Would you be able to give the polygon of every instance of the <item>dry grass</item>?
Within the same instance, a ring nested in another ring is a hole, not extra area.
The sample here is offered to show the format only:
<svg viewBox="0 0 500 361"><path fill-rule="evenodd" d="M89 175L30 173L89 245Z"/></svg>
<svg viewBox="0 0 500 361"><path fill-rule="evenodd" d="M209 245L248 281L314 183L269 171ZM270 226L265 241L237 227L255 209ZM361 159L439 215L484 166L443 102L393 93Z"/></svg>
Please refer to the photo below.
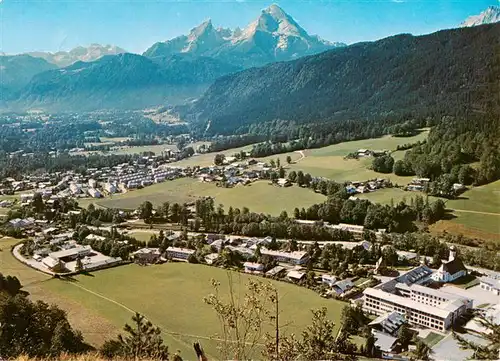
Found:
<svg viewBox="0 0 500 361"><path fill-rule="evenodd" d="M109 361L105 358L96 353L85 353L87 354L75 355L68 355L64 354L54 358L31 358L27 356L20 356L12 361ZM159 360L147 359L122 358L113 358L113 361L157 361Z"/></svg>
<svg viewBox="0 0 500 361"><path fill-rule="evenodd" d="M464 224L456 223L459 218L449 221L451 220L441 220L434 224L429 227L429 229L433 234L448 233L454 235L459 235L461 234L466 237L473 238L477 238L487 240L492 240L500 242L500 233L489 232L472 227ZM478 216L483 219L489 216L482 215ZM492 218L496 216L491 216Z"/></svg>

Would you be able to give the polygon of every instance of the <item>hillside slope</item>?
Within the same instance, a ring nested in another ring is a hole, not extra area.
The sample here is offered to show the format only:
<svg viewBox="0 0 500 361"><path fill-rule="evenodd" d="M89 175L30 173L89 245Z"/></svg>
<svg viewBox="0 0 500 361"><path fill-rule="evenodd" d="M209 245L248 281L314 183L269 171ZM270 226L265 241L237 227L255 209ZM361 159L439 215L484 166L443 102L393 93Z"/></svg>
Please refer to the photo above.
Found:
<svg viewBox="0 0 500 361"><path fill-rule="evenodd" d="M369 43L361 43L293 61L273 64L260 68L254 68L220 78L212 85L200 99L191 106L179 109L181 116L199 125L202 130L209 124L208 133L219 134L246 133L252 124L259 124L279 119L304 123L344 120L348 119L397 120L449 114L454 115L466 111L467 104L472 104L473 110L482 111L487 107L498 111L499 105L500 45L500 23L475 27L442 31L423 36L400 35Z"/></svg>
<svg viewBox="0 0 500 361"><path fill-rule="evenodd" d="M0 100L8 99L14 93L27 84L35 74L52 69L56 68L56 66L42 59L29 56L30 55L24 55L8 56L4 55L0 57Z"/></svg>

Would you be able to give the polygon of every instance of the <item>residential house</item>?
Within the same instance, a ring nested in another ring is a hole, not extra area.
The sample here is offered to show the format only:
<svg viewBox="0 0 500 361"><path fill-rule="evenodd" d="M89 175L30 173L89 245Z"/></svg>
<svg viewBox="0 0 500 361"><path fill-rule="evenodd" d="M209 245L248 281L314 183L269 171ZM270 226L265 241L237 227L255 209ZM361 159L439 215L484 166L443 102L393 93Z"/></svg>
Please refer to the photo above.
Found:
<svg viewBox="0 0 500 361"><path fill-rule="evenodd" d="M64 263L60 259L51 257L52 256L48 256L42 259L42 263L53 272L60 272L64 270Z"/></svg>
<svg viewBox="0 0 500 361"><path fill-rule="evenodd" d="M287 278L292 281L297 282L298 282L304 278L305 276L305 272L301 272L297 270L292 270L287 273Z"/></svg>
<svg viewBox="0 0 500 361"><path fill-rule="evenodd" d="M96 198L101 198L102 196L102 195L98 189L94 188L89 188L88 191L88 193L91 197Z"/></svg>
<svg viewBox="0 0 500 361"><path fill-rule="evenodd" d="M282 266L277 266L266 272L266 276L271 277L276 277L278 276L286 270L286 268Z"/></svg>
<svg viewBox="0 0 500 361"><path fill-rule="evenodd" d="M246 273L261 274L263 273L264 269L264 265L259 263L249 262L245 262L243 265Z"/></svg>
<svg viewBox="0 0 500 361"><path fill-rule="evenodd" d="M397 336L398 331L401 326L406 322L405 316L395 311L383 314L379 316L368 324L372 330L380 331L393 336Z"/></svg>
<svg viewBox="0 0 500 361"><path fill-rule="evenodd" d="M207 255L206 254L205 259L204 257L205 261L208 265L212 265L218 257L220 255L217 253L211 253Z"/></svg>
<svg viewBox="0 0 500 361"><path fill-rule="evenodd" d="M335 282L332 286L332 290L336 292L337 295L342 295L353 287L354 287L354 284L349 280L343 280Z"/></svg>
<svg viewBox="0 0 500 361"><path fill-rule="evenodd" d="M327 274L323 274L321 277L321 281L329 286L329 287L333 287L333 285L337 282L337 278L335 276Z"/></svg>

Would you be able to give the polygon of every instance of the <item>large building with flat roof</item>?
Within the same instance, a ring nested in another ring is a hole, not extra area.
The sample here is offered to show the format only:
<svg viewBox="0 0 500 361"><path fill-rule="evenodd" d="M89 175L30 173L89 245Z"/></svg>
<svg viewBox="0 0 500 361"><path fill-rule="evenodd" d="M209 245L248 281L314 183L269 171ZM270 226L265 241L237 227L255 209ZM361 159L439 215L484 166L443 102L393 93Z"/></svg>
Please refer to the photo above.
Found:
<svg viewBox="0 0 500 361"><path fill-rule="evenodd" d="M404 275L379 285L374 288L367 288L364 292L364 296L363 309L370 314L381 315L392 312L397 312L405 316L406 320L410 323L439 331L444 331L452 326L457 319L472 307L472 300L428 287L423 286L422 283L429 279L432 271L425 266L420 266Z"/></svg>

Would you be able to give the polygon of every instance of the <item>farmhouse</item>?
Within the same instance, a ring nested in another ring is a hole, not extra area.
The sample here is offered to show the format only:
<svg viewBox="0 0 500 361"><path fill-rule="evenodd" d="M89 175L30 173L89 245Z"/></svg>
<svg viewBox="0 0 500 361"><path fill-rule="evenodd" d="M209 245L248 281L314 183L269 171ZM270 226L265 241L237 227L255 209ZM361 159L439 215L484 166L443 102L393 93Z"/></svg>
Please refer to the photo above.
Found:
<svg viewBox="0 0 500 361"><path fill-rule="evenodd" d="M287 269L286 268L282 266L277 266L266 272L266 276L273 277L278 276L283 272Z"/></svg>
<svg viewBox="0 0 500 361"><path fill-rule="evenodd" d="M432 276L433 280L444 283L453 281L463 276L467 275L467 270L463 263L456 255L456 251L453 245L450 249L448 261L444 261L438 270Z"/></svg>
<svg viewBox="0 0 500 361"><path fill-rule="evenodd" d="M332 286L332 290L338 295L342 295L353 287L354 287L354 284L349 280L342 280L335 282Z"/></svg>
<svg viewBox="0 0 500 361"><path fill-rule="evenodd" d="M167 252L167 256L175 260L181 260L186 261L190 255L194 254L195 250L183 248L172 247L168 247L166 251Z"/></svg>
<svg viewBox="0 0 500 361"><path fill-rule="evenodd" d="M22 228L20 229L28 228L34 225L35 221L34 218L29 217L31 218L21 219L17 218L9 221L9 225L15 228Z"/></svg>

